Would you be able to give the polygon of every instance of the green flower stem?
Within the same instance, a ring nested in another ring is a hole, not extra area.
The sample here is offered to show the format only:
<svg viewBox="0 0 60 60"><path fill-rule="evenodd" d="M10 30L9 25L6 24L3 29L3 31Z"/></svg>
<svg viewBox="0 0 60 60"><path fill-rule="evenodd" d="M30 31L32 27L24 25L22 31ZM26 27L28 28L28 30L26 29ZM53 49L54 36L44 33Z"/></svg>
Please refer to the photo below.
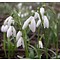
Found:
<svg viewBox="0 0 60 60"><path fill-rule="evenodd" d="M4 39L4 43L3 41L4 49L5 57L7 57L6 54L6 35L5 31L3 35Z"/></svg>
<svg viewBox="0 0 60 60"><path fill-rule="evenodd" d="M57 39L56 48L56 58L58 58L58 41Z"/></svg>
<svg viewBox="0 0 60 60"><path fill-rule="evenodd" d="M38 58L42 58L40 56L40 52L39 49L40 51L39 46L39 33L40 29L38 27ZM37 10L38 8L38 13L39 13L41 20L42 25L41 23L42 27L43 25L43 20L40 12L40 8L38 6Z"/></svg>
<svg viewBox="0 0 60 60"><path fill-rule="evenodd" d="M27 41L27 37L26 30L23 31L24 35L23 33L24 37L23 35L24 40L25 50L26 58L29 58L28 47Z"/></svg>
<svg viewBox="0 0 60 60"><path fill-rule="evenodd" d="M10 46L10 38L8 38L8 58L10 58L10 49L11 51Z"/></svg>
<svg viewBox="0 0 60 60"><path fill-rule="evenodd" d="M45 42L45 47L46 57L48 60L48 50L49 42L48 37L48 33L47 29L44 30Z"/></svg>
<svg viewBox="0 0 60 60"><path fill-rule="evenodd" d="M56 58L58 58L58 35L57 33L56 40ZM57 29L56 33L58 31ZM58 22L57 25L58 27Z"/></svg>
<svg viewBox="0 0 60 60"><path fill-rule="evenodd" d="M38 49L37 47L38 53L38 58L40 58L40 53L39 42L39 33L40 29L38 27Z"/></svg>

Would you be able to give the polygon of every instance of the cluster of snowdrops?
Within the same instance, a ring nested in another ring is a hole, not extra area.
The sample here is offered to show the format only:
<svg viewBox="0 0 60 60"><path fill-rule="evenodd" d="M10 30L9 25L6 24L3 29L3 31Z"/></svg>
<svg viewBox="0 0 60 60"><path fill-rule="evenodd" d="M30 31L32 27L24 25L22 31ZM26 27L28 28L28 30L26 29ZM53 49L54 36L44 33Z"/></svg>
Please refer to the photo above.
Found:
<svg viewBox="0 0 60 60"><path fill-rule="evenodd" d="M20 28L22 30L16 31L15 27L14 28L15 20L14 20L13 16L10 16L6 18L6 19L3 24L1 28L1 32L3 32L4 33L4 44L3 45L4 45L5 56L6 55L6 43L8 45L8 58L10 58L10 54L11 54L9 49L14 50L10 47L10 45L13 45L14 46L13 44L11 44L11 42L12 40L15 40L15 48L18 48L18 47L22 46L24 50L25 49L26 58L29 58L28 44L27 44L28 39L27 39L27 35L26 32L27 32L27 27L28 29L31 30L32 33L35 33L38 28L38 31L41 31L39 29L40 26L43 26L44 27L44 29L49 29L49 21L46 15L45 15L45 9L43 7L39 8L39 11L36 12L35 11L31 13L34 13L34 15L31 15L28 19L24 21L22 25L22 21L20 20L20 22L18 23L20 25ZM42 36L41 37L38 36L38 49L37 48L38 52L37 52L39 58L41 58L40 53L39 53L39 49L43 49L44 47L42 41L41 41L42 39L41 38L42 38ZM18 28L18 26L17 27ZM8 43L8 44L7 43ZM10 48L9 47L10 47ZM47 51L47 50L46 51ZM13 52L13 51L12 52Z"/></svg>

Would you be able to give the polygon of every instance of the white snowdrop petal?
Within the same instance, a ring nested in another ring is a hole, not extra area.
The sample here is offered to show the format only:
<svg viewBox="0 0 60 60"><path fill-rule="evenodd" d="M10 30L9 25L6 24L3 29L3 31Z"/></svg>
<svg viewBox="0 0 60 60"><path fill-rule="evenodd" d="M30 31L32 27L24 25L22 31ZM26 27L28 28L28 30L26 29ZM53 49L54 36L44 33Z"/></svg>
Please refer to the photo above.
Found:
<svg viewBox="0 0 60 60"><path fill-rule="evenodd" d="M49 22L47 16L44 16L44 28L49 28Z"/></svg>
<svg viewBox="0 0 60 60"><path fill-rule="evenodd" d="M4 25L7 25L8 21L7 18L4 22Z"/></svg>
<svg viewBox="0 0 60 60"><path fill-rule="evenodd" d="M43 16L45 12L44 8L42 7L41 6L40 11L41 15Z"/></svg>
<svg viewBox="0 0 60 60"><path fill-rule="evenodd" d="M29 25L30 30L33 32L35 32L36 28L36 23L34 17L32 18L34 19L32 19L30 24Z"/></svg>
<svg viewBox="0 0 60 60"><path fill-rule="evenodd" d="M22 47L25 48L24 41L22 37Z"/></svg>
<svg viewBox="0 0 60 60"><path fill-rule="evenodd" d="M12 31L14 37L16 37L16 31L14 27L12 25L13 29L13 33Z"/></svg>
<svg viewBox="0 0 60 60"><path fill-rule="evenodd" d="M4 32L4 25L1 26L1 31Z"/></svg>
<svg viewBox="0 0 60 60"><path fill-rule="evenodd" d="M36 27L37 27L41 24L41 20L38 20L37 23Z"/></svg>
<svg viewBox="0 0 60 60"><path fill-rule="evenodd" d="M12 27L11 25L7 31L7 37L9 38L12 34Z"/></svg>
<svg viewBox="0 0 60 60"><path fill-rule="evenodd" d="M5 25L4 30L4 32L7 32L8 28L9 28L8 25Z"/></svg>
<svg viewBox="0 0 60 60"><path fill-rule="evenodd" d="M21 46L21 38L20 38L17 43L17 47Z"/></svg>
<svg viewBox="0 0 60 60"><path fill-rule="evenodd" d="M43 44L42 41L39 41L39 48L43 48Z"/></svg>
<svg viewBox="0 0 60 60"><path fill-rule="evenodd" d="M9 25L14 24L14 20L9 20L8 22L8 26L11 26Z"/></svg>
<svg viewBox="0 0 60 60"><path fill-rule="evenodd" d="M13 20L12 16L9 16L9 18L8 16L4 22L4 25L9 25L10 27L11 23L12 18Z"/></svg>
<svg viewBox="0 0 60 60"><path fill-rule="evenodd" d="M37 12L35 12L34 18L36 19L37 18L41 19L40 18L39 13Z"/></svg>
<svg viewBox="0 0 60 60"><path fill-rule="evenodd" d="M4 25L7 25L9 21L10 20L14 19L10 16L9 17L8 16L4 22Z"/></svg>
<svg viewBox="0 0 60 60"><path fill-rule="evenodd" d="M22 44L23 38L21 36L17 42L17 47L21 46Z"/></svg>
<svg viewBox="0 0 60 60"><path fill-rule="evenodd" d="M24 23L22 28L23 30L27 27L29 23L32 19L32 16L30 16Z"/></svg>
<svg viewBox="0 0 60 60"><path fill-rule="evenodd" d="M20 31L18 31L16 38L17 41L22 35L22 32Z"/></svg>

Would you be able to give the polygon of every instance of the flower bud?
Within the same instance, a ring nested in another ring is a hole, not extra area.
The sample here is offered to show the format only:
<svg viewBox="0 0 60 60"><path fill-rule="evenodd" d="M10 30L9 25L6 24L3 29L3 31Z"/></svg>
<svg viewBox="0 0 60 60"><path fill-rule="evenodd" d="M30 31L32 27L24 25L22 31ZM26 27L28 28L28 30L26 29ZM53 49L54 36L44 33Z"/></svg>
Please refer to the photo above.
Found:
<svg viewBox="0 0 60 60"><path fill-rule="evenodd" d="M24 41L22 37L21 36L17 42L17 47L18 47L22 45L24 49Z"/></svg>
<svg viewBox="0 0 60 60"><path fill-rule="evenodd" d="M43 48L43 46L42 41L39 41L39 48Z"/></svg>
<svg viewBox="0 0 60 60"><path fill-rule="evenodd" d="M45 12L44 8L42 7L41 6L40 11L41 15L43 16Z"/></svg>
<svg viewBox="0 0 60 60"><path fill-rule="evenodd" d="M18 31L16 38L16 40L20 40L18 39L22 36L22 32L20 31Z"/></svg>
<svg viewBox="0 0 60 60"><path fill-rule="evenodd" d="M37 27L41 24L41 20L38 20L37 23L36 27Z"/></svg>
<svg viewBox="0 0 60 60"><path fill-rule="evenodd" d="M44 16L43 18L44 22L44 28L49 28L49 21L47 17L48 16Z"/></svg>

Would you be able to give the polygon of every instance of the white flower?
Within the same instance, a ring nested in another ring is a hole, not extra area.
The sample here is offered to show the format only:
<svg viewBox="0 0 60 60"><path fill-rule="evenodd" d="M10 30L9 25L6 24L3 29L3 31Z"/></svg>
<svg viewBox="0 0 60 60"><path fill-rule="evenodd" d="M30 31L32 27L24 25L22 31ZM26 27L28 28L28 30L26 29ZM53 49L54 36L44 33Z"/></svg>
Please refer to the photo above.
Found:
<svg viewBox="0 0 60 60"><path fill-rule="evenodd" d="M12 36L12 27L11 25L7 31L7 37L10 38L8 37Z"/></svg>
<svg viewBox="0 0 60 60"><path fill-rule="evenodd" d="M22 3L20 3L17 5L18 9L21 9L22 5Z"/></svg>
<svg viewBox="0 0 60 60"><path fill-rule="evenodd" d="M35 32L36 28L36 23L34 17L33 17L30 24L29 25L30 30L33 32Z"/></svg>
<svg viewBox="0 0 60 60"><path fill-rule="evenodd" d="M8 28L8 25L4 25L6 26L2 25L1 30L3 32L7 32Z"/></svg>
<svg viewBox="0 0 60 60"><path fill-rule="evenodd" d="M32 16L30 16L24 23L22 28L23 30L28 26L30 21L32 20Z"/></svg>
<svg viewBox="0 0 60 60"><path fill-rule="evenodd" d="M16 38L16 40L20 40L18 39L22 36L22 32L20 31L18 31Z"/></svg>
<svg viewBox="0 0 60 60"><path fill-rule="evenodd" d="M14 27L12 25L13 29L12 31L14 32L12 32L14 37L16 36L16 31Z"/></svg>
<svg viewBox="0 0 60 60"><path fill-rule="evenodd" d="M25 45L24 47L24 41L22 37L21 36L17 42L17 47L21 46L22 45L24 49Z"/></svg>
<svg viewBox="0 0 60 60"><path fill-rule="evenodd" d="M36 29L36 23L35 20L33 16L30 16L24 23L23 27L22 27L23 31L29 25L29 27L32 32L35 32ZM29 24L30 23L30 24Z"/></svg>
<svg viewBox="0 0 60 60"><path fill-rule="evenodd" d="M36 26L37 28L41 23L41 21L40 16L38 12L35 12L34 18L37 19L38 17L38 20Z"/></svg>
<svg viewBox="0 0 60 60"><path fill-rule="evenodd" d="M11 26L9 25L14 24L14 20L13 20L12 16L9 16L9 18L8 16L4 22L4 26L5 25Z"/></svg>
<svg viewBox="0 0 60 60"><path fill-rule="evenodd" d="M36 27L37 27L41 24L41 20L38 20L37 23Z"/></svg>
<svg viewBox="0 0 60 60"><path fill-rule="evenodd" d="M42 41L39 41L39 48L43 48L43 46Z"/></svg>
<svg viewBox="0 0 60 60"><path fill-rule="evenodd" d="M43 16L45 12L44 8L42 7L41 6L40 11L41 15Z"/></svg>
<svg viewBox="0 0 60 60"><path fill-rule="evenodd" d="M8 25L9 26L12 24L14 24L14 20L10 20L9 18Z"/></svg>
<svg viewBox="0 0 60 60"><path fill-rule="evenodd" d="M40 16L38 12L35 12L34 18L37 19L37 18L40 19Z"/></svg>
<svg viewBox="0 0 60 60"><path fill-rule="evenodd" d="M44 16L43 18L44 22L44 28L49 28L49 21L47 17L48 16Z"/></svg>
<svg viewBox="0 0 60 60"><path fill-rule="evenodd" d="M38 20L37 23L36 27L37 27L41 24L41 20Z"/></svg>
<svg viewBox="0 0 60 60"><path fill-rule="evenodd" d="M7 31L7 36L8 38L13 35L15 38L16 34L16 31L14 27L12 26L11 25Z"/></svg>
<svg viewBox="0 0 60 60"><path fill-rule="evenodd" d="M7 25L8 24L8 20L11 20L12 18L10 15L9 18L8 16L4 22L4 25Z"/></svg>

